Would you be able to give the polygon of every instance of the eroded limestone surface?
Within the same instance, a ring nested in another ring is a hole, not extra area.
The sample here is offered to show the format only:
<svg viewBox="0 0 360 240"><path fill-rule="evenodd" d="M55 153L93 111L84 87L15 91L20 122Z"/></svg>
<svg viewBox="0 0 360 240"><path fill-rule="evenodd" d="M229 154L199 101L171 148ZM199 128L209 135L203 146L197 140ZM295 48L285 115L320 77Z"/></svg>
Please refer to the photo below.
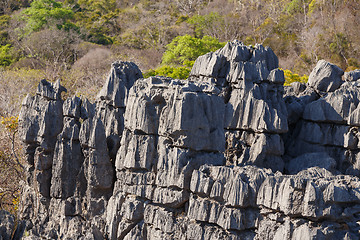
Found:
<svg viewBox="0 0 360 240"><path fill-rule="evenodd" d="M23 183L20 211L21 219L25 221L29 239L165 239L358 239L360 235L360 178L359 142L360 111L359 72L355 71L344 74L338 67L321 60L312 73L307 85L296 83L284 88L284 72L278 68L278 59L270 48L259 45L250 47L234 40L218 51L198 57L187 81L161 77L144 78L135 63L117 62L112 65L111 72L95 103L74 96L66 100L61 100L61 92L65 90L58 82L52 84L42 79L35 97L28 96L24 99L20 117L20 131L25 147L27 159L27 181Z"/></svg>

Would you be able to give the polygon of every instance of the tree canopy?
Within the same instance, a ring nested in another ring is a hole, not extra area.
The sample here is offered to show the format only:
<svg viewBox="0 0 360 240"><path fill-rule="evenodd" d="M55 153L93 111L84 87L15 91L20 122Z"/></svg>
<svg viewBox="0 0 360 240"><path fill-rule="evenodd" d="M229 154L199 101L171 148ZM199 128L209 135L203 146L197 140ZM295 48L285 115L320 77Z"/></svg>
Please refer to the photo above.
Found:
<svg viewBox="0 0 360 240"><path fill-rule="evenodd" d="M22 13L22 17L25 22L26 20L25 34L29 34L40 30L45 27L49 27L56 26L58 29L67 28L72 24L68 21L74 18L74 13L71 8L63 6L63 4L54 0L36 0L31 3L29 8L25 9Z"/></svg>
<svg viewBox="0 0 360 240"><path fill-rule="evenodd" d="M226 44L221 42L217 39L209 36L204 36L200 38L193 37L189 35L185 35L183 36L179 36L173 39L171 43L166 46L166 50L162 57L162 61L160 67L156 69L151 69L147 71L146 76L152 76L159 75L166 76L179 79L186 79L188 76L193 65L195 60L200 56L205 54L216 50L224 46Z"/></svg>
<svg viewBox="0 0 360 240"><path fill-rule="evenodd" d="M218 39L208 36L204 36L200 38L193 37L189 35L185 35L183 36L179 36L173 39L171 43L166 46L166 50L162 58L162 64L173 65L186 65L187 62L196 60L196 58L208 52L214 51L224 46L226 43L220 43Z"/></svg>

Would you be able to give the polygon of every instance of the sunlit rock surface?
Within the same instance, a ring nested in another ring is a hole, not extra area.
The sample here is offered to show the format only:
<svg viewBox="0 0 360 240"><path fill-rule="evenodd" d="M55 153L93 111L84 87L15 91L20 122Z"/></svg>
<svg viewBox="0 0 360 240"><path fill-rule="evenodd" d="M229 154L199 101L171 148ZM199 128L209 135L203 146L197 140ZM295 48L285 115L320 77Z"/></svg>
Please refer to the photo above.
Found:
<svg viewBox="0 0 360 240"><path fill-rule="evenodd" d="M284 72L278 68L278 59L270 48L259 45L251 47L234 40L215 52L197 58L188 80L176 80L164 77L144 78L135 63L117 62L113 64L108 78L95 103L74 96L63 101L60 93L65 90L58 82L52 83L42 80L35 96L28 96L24 99L20 117L20 131L27 157L27 180L22 187L20 217L26 226L27 239L290 239L358 239L360 235L360 150L360 108L359 71L345 73L335 65L320 60L311 74L308 85L297 83L284 87Z"/></svg>

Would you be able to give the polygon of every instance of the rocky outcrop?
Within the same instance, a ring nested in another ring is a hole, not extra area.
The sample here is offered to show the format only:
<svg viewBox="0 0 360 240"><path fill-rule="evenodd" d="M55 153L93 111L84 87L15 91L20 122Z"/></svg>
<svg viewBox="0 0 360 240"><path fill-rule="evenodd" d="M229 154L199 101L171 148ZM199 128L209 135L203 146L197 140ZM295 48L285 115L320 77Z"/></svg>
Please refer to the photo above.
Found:
<svg viewBox="0 0 360 240"><path fill-rule="evenodd" d="M293 122L292 129L288 134L286 152L287 158L296 159L303 167L297 169L300 171L312 166L317 162L316 166L324 167L334 173L341 173L359 176L359 148L358 123L360 115L358 115L360 98L360 92L358 85L357 71L349 72L344 75L345 82L341 80L342 71L337 67L324 61L320 61L311 74L309 80L310 84L303 90L296 93L293 91L285 97L291 101L287 108L292 109L296 104L300 105L301 113L297 121ZM322 90L328 90L325 93L318 88L322 83L312 83L316 81L315 76L319 76L318 81L332 81L331 88ZM312 155L315 159L311 161L306 158L315 153L319 153L316 155ZM291 159L290 166L295 161ZM313 96L308 95L310 92Z"/></svg>
<svg viewBox="0 0 360 240"><path fill-rule="evenodd" d="M212 83L219 88L226 104L224 120L224 126L226 134L226 155L228 163L242 166L247 165L252 165L283 171L284 163L281 157L284 153L284 144L279 134L284 133L288 131L287 114L286 106L283 98L283 84L285 80L283 71L278 68L278 60L276 56L270 48L265 48L261 45L256 45L254 48L243 45L240 41L228 42L225 47L213 53L209 53L197 59L190 74L190 79L203 81Z"/></svg>
<svg viewBox="0 0 360 240"><path fill-rule="evenodd" d="M20 217L28 222L27 227L31 236L37 237L69 239L90 238L102 238L105 227L105 220L101 217L104 215L108 200L112 196L115 175L114 168L115 155L119 147L121 135L124 127L123 115L126 107L125 101L129 90L136 80L143 76L135 64L126 62L117 62L112 65L111 72L103 88L99 94L96 103L92 105L87 99L83 100L75 96L64 101L61 98L61 92L65 90L57 81L54 85L42 79L35 97L26 96L20 115L20 134L25 144L28 163L27 180L23 187L21 196Z"/></svg>
<svg viewBox="0 0 360 240"><path fill-rule="evenodd" d="M152 77L145 79L136 65L128 62L113 63L110 75L94 104L75 96L63 101L61 97L62 88L59 82L52 84L42 80L35 96L25 98L20 117L21 133L25 146L28 163L27 182L23 184L19 216L27 223L28 239L48 238L53 239L357 239L360 235L360 184L357 156L359 151L358 136L358 71L343 73L338 67L321 60L312 73L308 84L295 83L284 88L284 72L278 68L278 60L272 50L259 45L248 47L237 40L214 52L198 57L188 80L176 80L164 77Z"/></svg>
<svg viewBox="0 0 360 240"><path fill-rule="evenodd" d="M22 238L24 231L25 226L23 222L17 220L13 215L8 212L4 210L0 210L0 239L3 240L18 240Z"/></svg>

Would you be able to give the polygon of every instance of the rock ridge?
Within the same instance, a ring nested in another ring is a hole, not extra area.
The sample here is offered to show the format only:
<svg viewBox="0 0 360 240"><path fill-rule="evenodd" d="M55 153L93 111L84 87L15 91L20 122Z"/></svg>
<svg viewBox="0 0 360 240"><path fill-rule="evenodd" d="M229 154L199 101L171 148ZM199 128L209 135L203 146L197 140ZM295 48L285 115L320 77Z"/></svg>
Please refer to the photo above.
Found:
<svg viewBox="0 0 360 240"><path fill-rule="evenodd" d="M26 225L27 239L235 239L358 239L360 235L360 137L358 129L360 125L360 77L359 70L345 73L338 67L323 60L319 61L310 76L307 84L296 83L284 87L285 77L271 48L260 45L246 46L239 41L232 41L217 51L198 57L188 80L178 80L160 76L144 79L140 70L134 63L118 61L112 64L110 73L94 104L75 96L63 100L60 93L66 90L58 82L52 84L42 79L35 96L28 96L24 99L19 119L22 139L27 158L26 179L22 186L20 216Z"/></svg>

